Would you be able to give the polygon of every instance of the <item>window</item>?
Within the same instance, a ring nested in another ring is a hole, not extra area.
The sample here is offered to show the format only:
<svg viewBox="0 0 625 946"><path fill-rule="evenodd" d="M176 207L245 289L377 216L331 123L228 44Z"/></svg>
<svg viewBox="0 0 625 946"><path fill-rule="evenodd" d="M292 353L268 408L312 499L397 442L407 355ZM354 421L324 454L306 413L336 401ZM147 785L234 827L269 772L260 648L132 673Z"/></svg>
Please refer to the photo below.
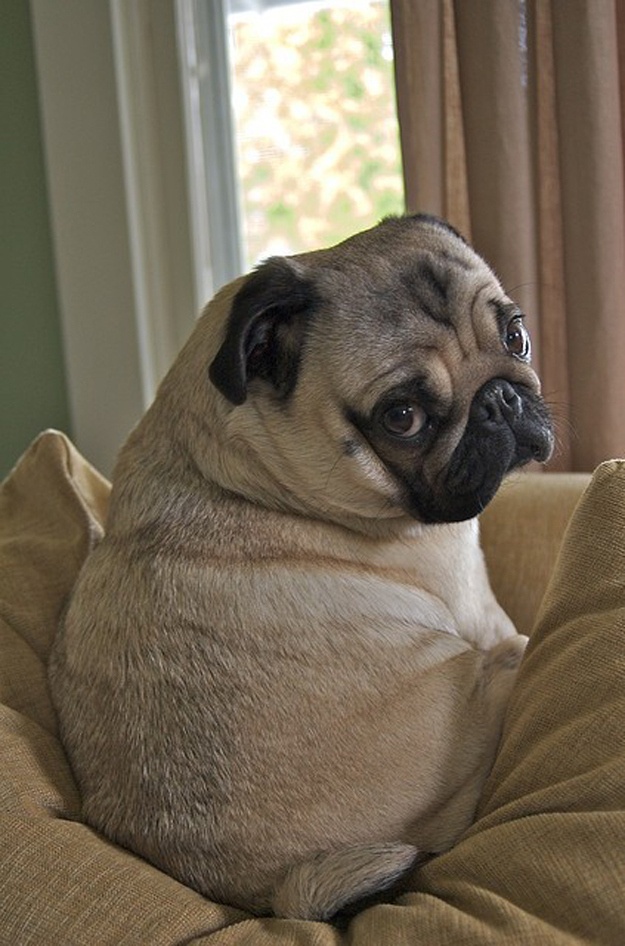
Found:
<svg viewBox="0 0 625 946"><path fill-rule="evenodd" d="M74 441L102 472L109 473L120 445L153 397L157 385L187 337L202 306L220 286L269 253L315 248L375 222L378 216L403 207L387 1L367 0L286 3L224 0L93 0L62 4L31 0L49 194ZM259 101L266 110L267 127L254 120ZM387 87L375 83L371 71L374 63ZM369 17L378 18L379 34L371 34ZM299 117L304 105L317 126ZM295 52L299 57L299 71L287 65Z"/></svg>
<svg viewBox="0 0 625 946"><path fill-rule="evenodd" d="M199 190L194 199L200 268L215 287L270 255L296 253L335 243L387 215L403 211L404 200L393 74L393 57L389 5L385 0L335 0L331 2L280 2L276 0L195 0L193 6L181 0L182 56L187 98L187 128L195 161L192 175Z"/></svg>

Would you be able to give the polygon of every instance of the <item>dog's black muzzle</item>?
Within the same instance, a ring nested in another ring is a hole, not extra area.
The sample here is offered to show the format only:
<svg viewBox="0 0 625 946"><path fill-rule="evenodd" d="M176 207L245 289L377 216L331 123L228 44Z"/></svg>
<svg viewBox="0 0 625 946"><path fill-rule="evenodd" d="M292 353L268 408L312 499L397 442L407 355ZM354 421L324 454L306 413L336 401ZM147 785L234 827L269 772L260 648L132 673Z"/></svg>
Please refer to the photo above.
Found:
<svg viewBox="0 0 625 946"><path fill-rule="evenodd" d="M425 499L421 495L418 512L420 518L430 522L459 521L473 517L481 512L494 496L505 474L533 460L543 462L550 457L553 446L553 431L549 413L541 397L529 388L497 377L486 383L474 396L464 434L457 446L446 469Z"/></svg>
<svg viewBox="0 0 625 946"><path fill-rule="evenodd" d="M505 379L494 379L483 386L474 397L469 416L469 427L474 426L474 435L479 436L499 438L509 430L515 441L515 449L509 469L533 460L542 462L548 459L551 454L553 443L553 436L550 418L542 400L528 390L515 385Z"/></svg>

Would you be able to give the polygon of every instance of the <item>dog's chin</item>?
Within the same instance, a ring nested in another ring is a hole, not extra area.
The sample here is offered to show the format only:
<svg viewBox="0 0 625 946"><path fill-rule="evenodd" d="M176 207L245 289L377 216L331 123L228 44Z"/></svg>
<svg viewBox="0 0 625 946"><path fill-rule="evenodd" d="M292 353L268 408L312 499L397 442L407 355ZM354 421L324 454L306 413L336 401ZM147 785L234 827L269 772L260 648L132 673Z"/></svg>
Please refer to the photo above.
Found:
<svg viewBox="0 0 625 946"><path fill-rule="evenodd" d="M410 514L417 520L426 524L437 524L459 522L471 519L479 515L486 507L494 497L504 477L494 477L490 475L483 480L478 489L459 492L447 492L441 491L427 495L411 496L409 503Z"/></svg>
<svg viewBox="0 0 625 946"><path fill-rule="evenodd" d="M500 432L496 438L463 438L447 467L440 474L431 485L421 482L410 490L408 501L409 512L415 518L427 524L459 522L473 518L481 514L494 497L507 474L533 461L544 462L549 458L552 448L551 430L537 431L530 440L517 440L509 428Z"/></svg>

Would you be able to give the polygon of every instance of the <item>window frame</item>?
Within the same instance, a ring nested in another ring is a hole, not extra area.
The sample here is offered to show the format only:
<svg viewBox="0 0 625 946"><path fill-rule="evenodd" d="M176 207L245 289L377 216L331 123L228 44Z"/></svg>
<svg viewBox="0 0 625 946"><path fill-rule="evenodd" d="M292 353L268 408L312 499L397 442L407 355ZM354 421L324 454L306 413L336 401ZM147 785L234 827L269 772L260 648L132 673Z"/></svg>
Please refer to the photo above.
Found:
<svg viewBox="0 0 625 946"><path fill-rule="evenodd" d="M193 328L196 317L218 288L243 272L242 227L230 86L226 0L65 0L30 0L39 90L52 233L73 439L80 450L106 475L110 475L118 449L151 402L160 381ZM239 0L257 9L308 0ZM213 106L200 109L200 100Z"/></svg>
<svg viewBox="0 0 625 946"><path fill-rule="evenodd" d="M52 5L48 0L30 0L38 81L50 211L73 438L80 450L106 475L110 475L118 449L153 398L158 383L190 331L203 302L195 275L187 160L176 29L176 0L66 0Z"/></svg>

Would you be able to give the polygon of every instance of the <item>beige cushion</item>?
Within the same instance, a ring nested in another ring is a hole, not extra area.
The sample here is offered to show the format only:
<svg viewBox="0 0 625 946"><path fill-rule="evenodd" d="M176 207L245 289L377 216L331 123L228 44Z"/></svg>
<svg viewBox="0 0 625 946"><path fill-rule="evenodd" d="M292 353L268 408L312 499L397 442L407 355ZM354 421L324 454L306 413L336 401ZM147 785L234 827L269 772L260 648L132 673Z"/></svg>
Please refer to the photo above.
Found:
<svg viewBox="0 0 625 946"><path fill-rule="evenodd" d="M481 517L481 536L492 587L499 601L521 633L529 635L552 572L566 526L581 495L591 478L589 474L573 473L552 475L539 472L523 472L509 477Z"/></svg>
<svg viewBox="0 0 625 946"><path fill-rule="evenodd" d="M460 943L484 946L502 942L549 945L577 943L625 944L625 462L611 462L600 467L575 512L532 635L510 707L500 751L485 790L476 824L452 851L427 865L419 877L420 892L405 896L402 907L381 907L356 921L361 931L375 941L399 944L413 942L406 930L418 931L419 942L455 946Z"/></svg>
<svg viewBox="0 0 625 946"><path fill-rule="evenodd" d="M371 908L353 921L345 939L352 944L404 944L575 943L625 944L624 880L625 876L625 627L625 466L615 463L601 467L576 512L536 627L511 707L499 756L484 795L477 823L453 851L429 864L418 877L419 892L405 895L398 904ZM78 794L56 733L56 725L45 682L45 664L58 619L84 556L102 530L109 487L62 435L50 431L38 439L0 490L0 909L0 944L90 944L207 944L311 944L333 946L345 940L329 925L249 918L234 910L210 902L81 825ZM519 528L514 555L517 569L532 561L532 535L521 541ZM542 476L550 500L544 508L559 504L558 477ZM517 514L518 496L506 512L504 499L500 512L503 522ZM564 527L563 512L551 523L556 533ZM535 502L542 503L545 494L537 482ZM560 534L546 543L555 555Z"/></svg>
<svg viewBox="0 0 625 946"><path fill-rule="evenodd" d="M237 920L242 914L212 904L123 850L103 841L96 833L79 823L80 805L77 790L56 734L56 724L45 681L45 663L61 611L89 546L101 530L109 487L61 434L47 432L36 441L0 489L0 811L0 944L10 946L34 943L49 946L144 944L151 946L186 942Z"/></svg>

